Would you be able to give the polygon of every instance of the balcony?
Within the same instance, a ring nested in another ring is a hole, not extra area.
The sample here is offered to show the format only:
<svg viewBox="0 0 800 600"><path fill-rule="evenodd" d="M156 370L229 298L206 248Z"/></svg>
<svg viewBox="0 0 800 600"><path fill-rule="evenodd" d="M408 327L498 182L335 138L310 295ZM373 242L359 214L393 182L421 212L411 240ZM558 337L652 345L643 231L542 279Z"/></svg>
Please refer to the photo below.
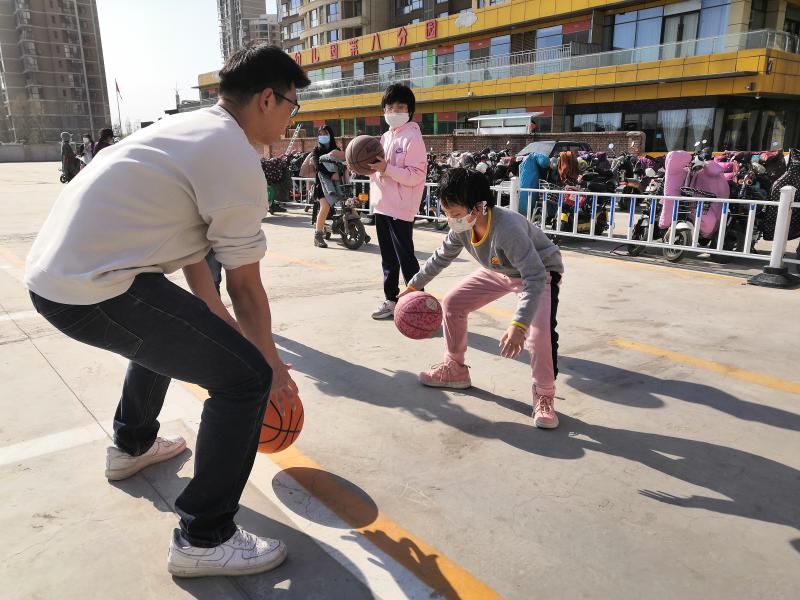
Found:
<svg viewBox="0 0 800 600"><path fill-rule="evenodd" d="M633 64L754 49L771 49L800 54L800 37L788 33L769 30L758 31L631 49L579 54L569 45L438 65L417 69L398 70L387 73L356 78L319 81L298 93L300 101L305 101L382 92L391 83L405 83L413 88L422 88L496 80L527 76Z"/></svg>

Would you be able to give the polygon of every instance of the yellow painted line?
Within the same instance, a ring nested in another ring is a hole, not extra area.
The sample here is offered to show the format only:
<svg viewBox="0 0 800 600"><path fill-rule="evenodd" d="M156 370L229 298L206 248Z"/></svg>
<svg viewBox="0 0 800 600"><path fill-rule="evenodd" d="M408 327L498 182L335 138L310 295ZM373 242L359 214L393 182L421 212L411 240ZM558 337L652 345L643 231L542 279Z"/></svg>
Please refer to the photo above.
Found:
<svg viewBox="0 0 800 600"><path fill-rule="evenodd" d="M314 497L377 547L395 560L421 581L438 592L445 598L454 600L463 599L487 600L502 599L497 593L435 549L378 511L377 516L373 505L346 487L335 477L295 447L291 447L284 451L265 456L282 469L294 469L301 468L312 469L307 477L296 471L292 473L293 478ZM204 401L208 396L206 390L194 384L182 382L197 398ZM366 519L372 521L367 525L363 525Z"/></svg>
<svg viewBox="0 0 800 600"><path fill-rule="evenodd" d="M15 254L4 248L0 248L0 255L6 259L17 267L21 269L25 269L25 263L16 256Z"/></svg>
<svg viewBox="0 0 800 600"><path fill-rule="evenodd" d="M800 395L800 383L785 380L745 370L729 365L664 349L636 342L619 339L612 339L607 344L617 347L636 351L670 360L697 368L727 376L738 380L756 384L772 389Z"/></svg>
<svg viewBox="0 0 800 600"><path fill-rule="evenodd" d="M309 261L285 255L268 250L267 255L292 264L296 264L320 271L336 271L335 267L324 263L320 263L316 261Z"/></svg>

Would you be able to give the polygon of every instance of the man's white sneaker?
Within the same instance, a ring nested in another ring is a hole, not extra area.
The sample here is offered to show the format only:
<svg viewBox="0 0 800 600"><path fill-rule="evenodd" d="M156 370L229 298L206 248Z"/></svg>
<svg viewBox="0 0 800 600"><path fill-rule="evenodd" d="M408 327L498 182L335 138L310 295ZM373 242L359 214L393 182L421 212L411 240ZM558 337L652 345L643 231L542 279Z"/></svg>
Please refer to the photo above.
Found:
<svg viewBox="0 0 800 600"><path fill-rule="evenodd" d="M157 437L154 443L146 452L139 456L132 456L113 446L107 448L107 458L105 475L108 480L113 481L122 480L132 476L148 466L168 460L180 454L186 447L186 441L180 436L165 438Z"/></svg>
<svg viewBox="0 0 800 600"><path fill-rule="evenodd" d="M378 320L390 319L394 317L394 311L396 304L394 301L384 300L378 307L375 312L372 313L372 318Z"/></svg>
<svg viewBox="0 0 800 600"><path fill-rule="evenodd" d="M168 572L177 577L231 576L261 573L275 568L284 562L287 556L287 550L283 541L267 538L262 538L238 528L236 533L225 542L215 547L207 548L191 546L183 539L178 528L174 530L168 556Z"/></svg>

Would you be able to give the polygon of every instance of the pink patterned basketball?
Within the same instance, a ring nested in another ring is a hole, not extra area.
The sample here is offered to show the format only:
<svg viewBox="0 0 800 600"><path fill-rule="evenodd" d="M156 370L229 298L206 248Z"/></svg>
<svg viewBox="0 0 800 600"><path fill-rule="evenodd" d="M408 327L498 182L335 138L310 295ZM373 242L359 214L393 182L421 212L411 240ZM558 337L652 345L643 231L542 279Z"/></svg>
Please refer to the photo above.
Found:
<svg viewBox="0 0 800 600"><path fill-rule="evenodd" d="M438 330L442 323L442 308L436 298L425 292L412 292L400 298L395 308L394 315L395 325L402 334L411 339L422 339L430 337Z"/></svg>

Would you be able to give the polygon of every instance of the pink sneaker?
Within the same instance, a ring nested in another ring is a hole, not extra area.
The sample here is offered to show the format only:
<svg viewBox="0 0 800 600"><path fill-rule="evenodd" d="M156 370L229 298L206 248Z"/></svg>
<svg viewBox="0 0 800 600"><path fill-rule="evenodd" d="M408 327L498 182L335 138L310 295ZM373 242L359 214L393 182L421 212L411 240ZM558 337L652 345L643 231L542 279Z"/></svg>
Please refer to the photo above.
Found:
<svg viewBox="0 0 800 600"><path fill-rule="evenodd" d="M534 423L536 427L549 429L556 428L560 422L554 408L554 399L553 395L545 395L534 392L534 409L533 411Z"/></svg>
<svg viewBox="0 0 800 600"><path fill-rule="evenodd" d="M447 361L433 365L430 371L420 373L419 378L420 382L425 386L442 388L465 389L471 387L471 383L468 366L460 365L454 361L448 359Z"/></svg>

